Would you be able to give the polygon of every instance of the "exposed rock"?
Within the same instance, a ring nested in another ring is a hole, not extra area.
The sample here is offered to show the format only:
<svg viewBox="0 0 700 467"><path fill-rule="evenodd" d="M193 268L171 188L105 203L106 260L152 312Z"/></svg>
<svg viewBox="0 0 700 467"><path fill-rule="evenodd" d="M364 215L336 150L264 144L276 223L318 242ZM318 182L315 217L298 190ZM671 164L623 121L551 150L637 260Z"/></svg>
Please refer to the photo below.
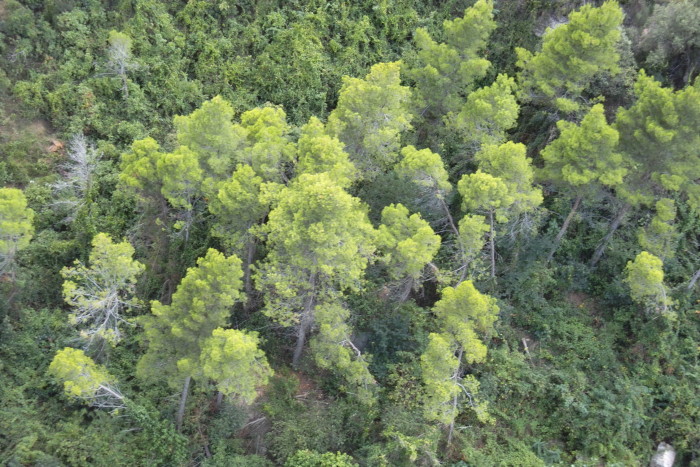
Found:
<svg viewBox="0 0 700 467"><path fill-rule="evenodd" d="M675 449L671 445L661 441L657 448L657 453L653 455L650 463L650 467L672 467L674 463L676 454Z"/></svg>

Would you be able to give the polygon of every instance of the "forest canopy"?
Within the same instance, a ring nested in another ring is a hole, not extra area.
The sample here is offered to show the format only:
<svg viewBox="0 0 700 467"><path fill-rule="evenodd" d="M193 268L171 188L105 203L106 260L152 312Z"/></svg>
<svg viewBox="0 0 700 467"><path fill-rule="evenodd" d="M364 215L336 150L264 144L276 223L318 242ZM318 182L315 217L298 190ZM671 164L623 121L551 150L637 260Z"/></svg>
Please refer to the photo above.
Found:
<svg viewBox="0 0 700 467"><path fill-rule="evenodd" d="M700 80L700 3L696 0L666 0L511 2L503 0L258 1L70 0L8 0L0 5L0 461L7 466L161 465L166 466L454 466L645 465L666 454L679 465L700 466Z"/></svg>

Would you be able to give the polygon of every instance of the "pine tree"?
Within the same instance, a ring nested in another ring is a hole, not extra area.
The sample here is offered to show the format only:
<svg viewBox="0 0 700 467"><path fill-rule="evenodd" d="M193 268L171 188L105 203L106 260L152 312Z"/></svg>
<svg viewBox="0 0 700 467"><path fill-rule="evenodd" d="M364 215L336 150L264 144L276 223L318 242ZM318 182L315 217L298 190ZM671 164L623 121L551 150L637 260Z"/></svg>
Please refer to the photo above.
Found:
<svg viewBox="0 0 700 467"><path fill-rule="evenodd" d="M290 127L286 121L286 115L283 109L276 106L267 105L262 107L255 108L243 113L241 117L241 126L246 132L246 145L238 155L237 162L250 165L258 176L266 181L281 182L286 180L286 165L292 161L295 148L289 137Z"/></svg>
<svg viewBox="0 0 700 467"><path fill-rule="evenodd" d="M116 411L127 406L124 397L115 385L115 379L102 366L97 364L81 350L67 347L57 352L47 370L58 382L62 384L66 395L72 398L80 400L91 406L110 409Z"/></svg>
<svg viewBox="0 0 700 467"><path fill-rule="evenodd" d="M113 30L110 31L108 40L109 46L107 53L108 57L107 68L110 73L119 76L122 82L122 91L124 99L129 98L128 87L128 73L140 68L139 64L132 57L132 39L126 34Z"/></svg>
<svg viewBox="0 0 700 467"><path fill-rule="evenodd" d="M409 215L408 209L401 204L393 205L384 208L382 212L382 222L378 229L377 245L383 252L381 259L387 266L389 274L392 280L404 282L400 296L400 301L406 300L410 292L420 278L425 267L432 261L440 247L441 241L440 236L435 234L430 225L417 214Z"/></svg>
<svg viewBox="0 0 700 467"><path fill-rule="evenodd" d="M428 149L419 150L412 146L407 146L401 150L402 159L395 165L395 171L398 176L411 182L416 188L414 203L429 213L440 212L442 218L446 219L456 234L456 229L448 206L449 196L453 189L449 179L449 175L440 155Z"/></svg>
<svg viewBox="0 0 700 467"><path fill-rule="evenodd" d="M457 133L464 147L464 151L459 153L460 159L452 160L453 173L462 174L466 170L465 166L469 159L485 145L495 145L503 143L506 138L505 132L515 126L519 112L519 107L514 94L516 87L514 79L500 73L492 85L483 87L469 94L465 102L460 109L447 115L446 119L447 129Z"/></svg>
<svg viewBox="0 0 700 467"><path fill-rule="evenodd" d="M463 198L463 208L468 211L484 212L489 215L491 262L491 274L494 278L496 273L495 260L495 240L496 234L494 220L500 223L515 219L537 208L543 201L541 189L533 185L534 174L530 159L526 155L526 147L519 143L507 142L500 145L486 145L474 156L479 165L479 169L476 173L465 176L459 181L458 188ZM472 219L469 227L478 228Z"/></svg>
<svg viewBox="0 0 700 467"><path fill-rule="evenodd" d="M620 150L630 158L635 170L630 172L625 184L620 187L623 197L631 204L652 204L656 190L661 189L685 192L690 196L690 201L697 203L698 185L696 181L700 178L700 154L697 150L700 139L697 130L700 120L700 89L691 86L679 91L664 87L658 82L641 71L635 84L635 93L638 100L628 109L620 109L616 118L615 127L620 133Z"/></svg>
<svg viewBox="0 0 700 467"><path fill-rule="evenodd" d="M464 175L458 184L458 190L462 197L462 208L468 212L483 212L488 216L490 252L491 260L491 278L496 277L495 252L495 222L507 222L509 209L513 204L515 199L508 186L502 179L480 171L468 175ZM469 226L476 227L471 222Z"/></svg>
<svg viewBox="0 0 700 467"><path fill-rule="evenodd" d="M247 132L239 125L232 123L234 113L232 105L218 95L212 99L203 103L199 108L187 116L176 116L173 121L177 134L177 140L180 145L186 147L195 152L205 178L204 189L207 196L214 196L218 190L218 183L231 175L236 161L236 156L247 144Z"/></svg>
<svg viewBox="0 0 700 467"><path fill-rule="evenodd" d="M174 227L184 233L186 241L188 240L190 229L196 219L195 204L202 195L203 174L196 154L185 146L180 146L174 152L161 155L156 164L156 169L161 185L161 192L170 205L176 210L176 220Z"/></svg>
<svg viewBox="0 0 700 467"><path fill-rule="evenodd" d="M70 316L71 323L80 327L80 336L87 340L88 348L97 339L99 343L103 340L112 345L117 344L122 338L122 326L129 323L122 314L127 309L138 306L139 302L134 296L137 279L144 269L144 265L133 259L134 249L127 241L115 244L109 235L100 232L93 239L87 266L76 260L74 267L66 267L60 272L64 279L63 290L64 300L74 308Z"/></svg>
<svg viewBox="0 0 700 467"><path fill-rule="evenodd" d="M244 298L240 292L242 272L240 259L234 255L227 257L213 249L209 249L206 255L197 260L197 267L190 268L173 295L171 305L165 305L158 301L151 302L151 315L142 317L145 338L148 343L148 350L139 362L137 369L139 376L145 379L159 381L165 380L171 384L177 384L185 380L177 420L178 430L181 426L190 382L192 378L202 377L202 369L199 363L203 347L215 329L222 327L226 324L232 305Z"/></svg>
<svg viewBox="0 0 700 467"><path fill-rule="evenodd" d="M531 159L526 156L526 146L520 143L514 143L509 141L499 145L486 145L476 154L475 158L479 165L480 170L500 179L504 182L508 189L509 195L512 199L508 212L508 216L516 216L534 209L540 205L543 199L541 189L533 186L534 172Z"/></svg>
<svg viewBox="0 0 700 467"><path fill-rule="evenodd" d="M337 303L324 303L316 306L315 316L318 332L310 341L310 347L316 363L320 368L332 370L341 376L345 382L340 388L348 393L353 395L360 401L366 404L374 403L376 396L376 381L369 371L368 362L363 354L352 342L352 329L347 323L350 316L350 310Z"/></svg>
<svg viewBox="0 0 700 467"><path fill-rule="evenodd" d="M480 293L470 281L463 281L456 288L448 287L443 290L442 297L433 308L438 323L439 333L430 333L428 346L421 357L421 368L426 391L424 406L426 418L448 425L448 446L451 441L455 420L460 410L459 405L460 393L468 396L470 405L475 409L480 419L489 419L484 407L477 403L473 397L478 389L478 382L470 375L464 376L464 364L480 363L485 360L487 349L482 339L493 331L493 326L498 316L499 309L494 298Z"/></svg>
<svg viewBox="0 0 700 467"><path fill-rule="evenodd" d="M627 172L627 161L617 150L619 136L617 131L607 124L602 104L597 104L585 115L579 125L564 121L556 122L560 132L559 137L547 146L541 153L544 161L544 167L540 173L541 178L576 195L572 208L563 223L548 256L547 261L551 260L572 219L584 198L594 196L604 188L615 188L621 184Z"/></svg>
<svg viewBox="0 0 700 467"><path fill-rule="evenodd" d="M10 273L11 277L14 278L14 263L17 252L27 247L34 233L34 228L32 223L34 216L34 211L27 207L27 201L22 191L15 188L0 188L0 274Z"/></svg>
<svg viewBox="0 0 700 467"><path fill-rule="evenodd" d="M663 261L674 257L676 248L680 235L674 225L676 217L676 207L674 201L668 198L663 198L656 202L656 212L648 226L639 230L637 238L640 245L644 250L658 257Z"/></svg>
<svg viewBox="0 0 700 467"><path fill-rule="evenodd" d="M460 267L461 272L459 282L463 281L467 277L469 265L477 258L483 249L487 241L485 237L491 230L489 223L486 221L486 217L482 215L466 214L460 220L458 224L458 229L459 235L458 239L462 255L462 263Z"/></svg>
<svg viewBox="0 0 700 467"><path fill-rule="evenodd" d="M281 191L284 187L274 182L266 182L248 165L240 164L231 178L221 183L217 197L211 200L208 206L211 213L215 215L215 219L212 230L212 234L220 238L227 249L243 256L244 283L245 290L248 300L246 308L251 301L253 290L251 276L251 267L255 258L261 225L271 208L271 204L277 192Z"/></svg>
<svg viewBox="0 0 700 467"><path fill-rule="evenodd" d="M150 137L133 143L131 151L122 154L120 180L125 186L139 194L142 202L153 203L158 209L158 216L174 215L175 219L174 227L182 232L188 238L191 225L195 222L197 214L196 205L201 198L206 185L206 174L202 171L198 154L185 146L180 146L171 153L162 152L157 142Z"/></svg>
<svg viewBox="0 0 700 467"><path fill-rule="evenodd" d="M131 146L131 150L122 154L120 166L121 171L119 177L123 185L135 191L144 199L156 200L161 195L161 189L162 183L158 174L157 166L159 162L164 156L159 144L151 137L135 141Z"/></svg>
<svg viewBox="0 0 700 467"><path fill-rule="evenodd" d="M371 69L369 74L363 79L344 77L336 109L332 111L328 118L327 129L328 134L337 138L344 143L351 160L359 170L359 176L367 180L371 180L381 173L390 169L397 158L401 134L410 128L411 115L408 106L410 95L410 89L400 84L400 62L375 64Z"/></svg>
<svg viewBox="0 0 700 467"><path fill-rule="evenodd" d="M415 38L420 66L407 73L416 82L417 100L422 114L429 113L428 121L439 119L450 111L457 112L474 81L484 76L490 66L490 61L478 55L485 47L490 34L496 27L493 17L493 3L489 0L479 0L471 7L466 9L462 18L447 20L443 23L445 42L439 43L433 40L424 28L416 29Z"/></svg>
<svg viewBox="0 0 700 467"><path fill-rule="evenodd" d="M623 18L622 8L614 1L607 1L599 7L585 5L569 15L568 22L553 29L548 29L543 38L542 50L534 54L522 48L516 48L518 59L517 64L522 70L517 78L521 87L520 97L524 100L538 103L566 114L579 110L584 102L581 97L585 88L596 74L604 71L617 72L619 57L615 47L621 36L620 30Z"/></svg>
<svg viewBox="0 0 700 467"><path fill-rule="evenodd" d="M629 171L623 183L615 188L625 203L610 224L609 231L592 256L591 265L597 264L612 236L622 222L626 213L633 207L642 205L651 206L659 194L663 196L666 191L679 192L687 196L690 205L696 208L700 207L700 155L696 148L700 146L700 134L697 130L700 125L700 87L691 86L677 92L664 87L641 70L634 88L637 100L629 109L619 109L614 126L620 135L619 148L634 169Z"/></svg>
<svg viewBox="0 0 700 467"><path fill-rule="evenodd" d="M667 295L666 287L663 282L664 278L663 265L663 261L659 258L643 250L634 260L628 262L625 271L626 275L624 279L630 289L630 294L633 300L652 310L663 312L669 311L669 306L671 302Z"/></svg>
<svg viewBox="0 0 700 467"><path fill-rule="evenodd" d="M268 363L263 351L259 349L260 341L256 332L250 332L232 329L217 328L213 330L212 336L204 341L199 359L202 374L206 377L215 381L218 389L222 394L228 396L233 395L248 404L252 403L258 396L257 387L266 385L273 372Z"/></svg>
<svg viewBox="0 0 700 467"><path fill-rule="evenodd" d="M263 312L283 326L295 326L297 330L297 343L293 358L293 365L298 365L307 335L313 324L316 304L334 299L341 292L348 289L357 290L363 278L363 273L375 249L375 232L368 220L366 207L333 182L327 173L315 174L302 174L291 183L288 188L279 193L276 206L270 213L263 231L266 235L269 252L265 261L256 271L256 287L265 294L265 307Z"/></svg>
<svg viewBox="0 0 700 467"><path fill-rule="evenodd" d="M308 123L301 128L301 133L297 145L297 163L296 168L297 174L305 174L327 173L334 182L339 186L346 189L358 178L358 172L352 162L350 162L348 154L344 150L344 145L336 138L326 134L323 124L315 117L311 117Z"/></svg>

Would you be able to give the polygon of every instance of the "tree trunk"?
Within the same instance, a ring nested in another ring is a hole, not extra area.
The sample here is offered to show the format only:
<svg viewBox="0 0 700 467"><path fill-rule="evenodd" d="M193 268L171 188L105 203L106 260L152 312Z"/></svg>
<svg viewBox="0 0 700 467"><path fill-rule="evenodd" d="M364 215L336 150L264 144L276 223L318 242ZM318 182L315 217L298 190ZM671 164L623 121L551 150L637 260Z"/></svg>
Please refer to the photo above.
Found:
<svg viewBox="0 0 700 467"><path fill-rule="evenodd" d="M10 272L9 272L11 287L10 292L6 300L7 311L7 315L20 319L19 312L15 312L14 305L14 299L17 294L19 290L16 279L16 273L15 264L10 264Z"/></svg>
<svg viewBox="0 0 700 467"><path fill-rule="evenodd" d="M571 221L579 206L582 199L582 195L578 195L574 202L574 203L561 228L554 240L552 247L548 255L546 262L548 263L552 260L555 253L568 228Z"/></svg>
<svg viewBox="0 0 700 467"><path fill-rule="evenodd" d="M620 225L624 217L631 207L631 205L627 203L620 210L617 215L614 219L611 224L608 232L600 244L597 248L592 257L590 263L590 267L595 267L599 261L601 259L606 248L613 235Z"/></svg>
<svg viewBox="0 0 700 467"><path fill-rule="evenodd" d="M216 401L215 404L215 408L217 412L220 410L222 404L223 398L223 394L221 391L217 391Z"/></svg>
<svg viewBox="0 0 700 467"><path fill-rule="evenodd" d="M126 69L126 64L122 62L120 65L119 74L121 78L122 82L122 91L124 99L128 99L129 96L128 91L128 87Z"/></svg>
<svg viewBox="0 0 700 467"><path fill-rule="evenodd" d="M305 311L305 315L303 316L299 325L297 336L297 340L293 356L292 365L294 368L298 368L299 361L300 361L304 346L306 338L307 333L310 327L311 321L312 320L308 319Z"/></svg>
<svg viewBox="0 0 700 467"><path fill-rule="evenodd" d="M185 380L180 401L179 407L176 420L176 425L178 433L181 432L185 409L191 380L189 375Z"/></svg>
<svg viewBox="0 0 700 467"><path fill-rule="evenodd" d="M455 420L457 415L457 407L459 394L456 394L453 398L452 407L453 405L453 417L448 429L447 448L451 445L454 431ZM461 369L461 365L464 349L460 347L458 358L458 368L452 378L456 381L460 377Z"/></svg>
<svg viewBox="0 0 700 467"><path fill-rule="evenodd" d="M490 228L490 247L491 269L491 277L494 278L496 277L495 252L495 237L494 220L493 216L494 216L493 210L489 210Z"/></svg>
<svg viewBox="0 0 700 467"><path fill-rule="evenodd" d="M462 282L466 276L466 273L468 265L467 256L461 241L459 231L450 212L449 213L449 208L443 199L439 198L440 203L444 211L450 227L454 234L456 238L457 245L460 252L460 256L462 257L462 266L463 270L460 278L458 284Z"/></svg>
<svg viewBox="0 0 700 467"><path fill-rule="evenodd" d="M244 265L244 288L246 295L246 300L244 304L244 310L249 311L251 307L252 303L252 296L253 292L252 288L251 271L251 267L253 260L255 256L256 248L256 242L254 238L251 238L248 242L247 246L247 250L246 261Z"/></svg>
<svg viewBox="0 0 700 467"><path fill-rule="evenodd" d="M311 290L301 317L297 334L297 340L293 356L292 365L294 368L298 368L298 365L301 358L307 334L313 323L313 312L315 304L315 290L316 276L314 275L311 279Z"/></svg>
<svg viewBox="0 0 700 467"><path fill-rule="evenodd" d="M700 269L698 269L694 274L691 279L688 286L688 290L692 290L698 280L699 278L700 280Z"/></svg>
<svg viewBox="0 0 700 467"><path fill-rule="evenodd" d="M399 303L403 303L408 299L413 288L414 283L414 279L412 278L408 278L405 283L401 292L399 299Z"/></svg>

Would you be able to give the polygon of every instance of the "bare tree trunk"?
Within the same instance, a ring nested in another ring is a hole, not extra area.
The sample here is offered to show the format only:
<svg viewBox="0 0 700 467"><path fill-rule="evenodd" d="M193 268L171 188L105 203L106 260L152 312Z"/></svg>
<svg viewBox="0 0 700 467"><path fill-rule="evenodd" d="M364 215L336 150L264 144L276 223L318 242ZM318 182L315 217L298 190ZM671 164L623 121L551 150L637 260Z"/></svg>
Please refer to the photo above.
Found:
<svg viewBox="0 0 700 467"><path fill-rule="evenodd" d="M253 292L252 288L251 271L251 267L253 260L255 256L256 248L256 242L254 238L251 238L248 242L247 246L247 250L246 261L244 267L244 288L246 295L246 301L244 304L244 310L248 311L251 307L252 295Z"/></svg>
<svg viewBox="0 0 700 467"><path fill-rule="evenodd" d="M616 216L613 220L611 224L608 232L599 245L593 255L590 262L590 267L595 267L599 261L602 257L605 250L614 233L619 227L624 217L631 207L631 205L627 203L620 210Z"/></svg>
<svg viewBox="0 0 700 467"><path fill-rule="evenodd" d="M452 405L454 415L448 429L447 448L451 445L454 431L455 421L457 414L457 407L459 394L456 394L453 398ZM460 347L458 358L458 368L453 376L453 380L457 380L460 376L461 370L461 365L464 349Z"/></svg>
<svg viewBox="0 0 700 467"><path fill-rule="evenodd" d="M311 290L302 314L297 333L297 340L293 356L292 365L294 368L298 368L299 361L300 361L307 335L314 321L313 313L315 304L315 294L316 276L314 275L311 279Z"/></svg>
<svg viewBox="0 0 700 467"><path fill-rule="evenodd" d="M183 387L181 398L177 415L176 422L177 431L181 432L185 409L191 380L189 375L185 380Z"/></svg>
<svg viewBox="0 0 700 467"><path fill-rule="evenodd" d="M7 314L12 316L19 319L19 312L15 312L14 301L15 297L19 290L16 279L16 272L15 265L11 263L10 268L10 279L11 287L9 295L6 300L7 308Z"/></svg>
<svg viewBox="0 0 700 467"><path fill-rule="evenodd" d="M443 198L439 198L440 204L444 211L449 224L454 234L458 237L459 237L459 231L449 210L449 208L445 202Z"/></svg>
<svg viewBox="0 0 700 467"><path fill-rule="evenodd" d="M698 280L699 278L700 280L700 269L698 269L694 274L691 279L688 286L688 290L692 290Z"/></svg>
<svg viewBox="0 0 700 467"><path fill-rule="evenodd" d="M303 316L299 325L297 336L297 340L293 356L292 365L294 368L298 368L299 361L300 361L304 346L307 334L311 324L311 320L307 317L305 312Z"/></svg>
<svg viewBox="0 0 700 467"><path fill-rule="evenodd" d="M554 240L552 247L548 255L546 262L548 263L552 260L555 253L561 241L564 236L575 213L576 213L582 199L582 195L579 195L575 200L573 205L563 224Z"/></svg>
<svg viewBox="0 0 700 467"><path fill-rule="evenodd" d="M223 398L223 394L221 391L217 391L216 401L215 404L215 408L217 412L220 410L222 404Z"/></svg>
<svg viewBox="0 0 700 467"><path fill-rule="evenodd" d="M120 67L120 69L119 73L122 80L122 90L124 99L128 99L129 94L128 93L128 87L127 80L126 67L124 63L122 63Z"/></svg>
<svg viewBox="0 0 700 467"><path fill-rule="evenodd" d="M494 278L496 277L495 252L495 237L494 220L493 216L494 216L493 210L489 210L490 228L490 246L491 268L491 277Z"/></svg>
<svg viewBox="0 0 700 467"><path fill-rule="evenodd" d="M467 270L468 265L467 256L461 241L459 231L450 212L449 213L449 208L443 199L440 198L439 200L448 221L450 227L454 234L456 238L457 245L461 255L462 259L462 272L458 284L462 282L466 276Z"/></svg>
<svg viewBox="0 0 700 467"><path fill-rule="evenodd" d="M414 279L412 278L408 278L405 283L402 291L399 298L399 303L402 303L406 301L410 295L411 292L413 288L414 283Z"/></svg>

